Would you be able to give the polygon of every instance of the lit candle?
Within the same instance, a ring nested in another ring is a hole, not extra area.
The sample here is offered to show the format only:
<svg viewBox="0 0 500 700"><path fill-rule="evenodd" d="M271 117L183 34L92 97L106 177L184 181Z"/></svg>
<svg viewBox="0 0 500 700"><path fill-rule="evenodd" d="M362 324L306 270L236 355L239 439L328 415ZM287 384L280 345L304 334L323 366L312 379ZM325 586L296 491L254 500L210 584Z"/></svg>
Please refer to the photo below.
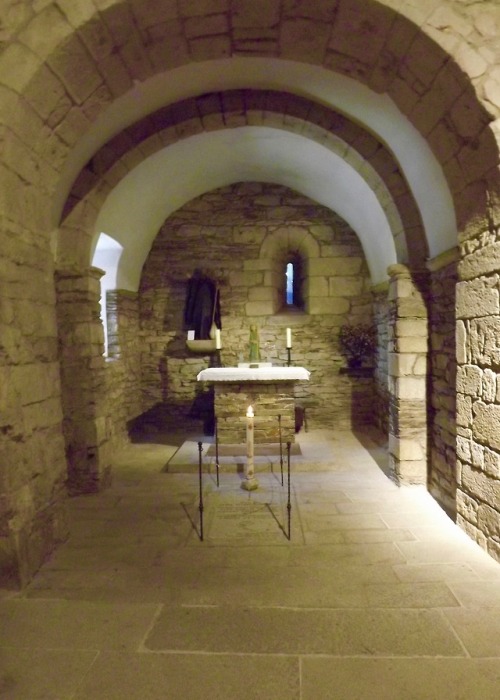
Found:
<svg viewBox="0 0 500 700"><path fill-rule="evenodd" d="M219 350L221 349L221 332L219 328L217 328L215 332L216 349Z"/></svg>
<svg viewBox="0 0 500 700"><path fill-rule="evenodd" d="M254 474L254 414L252 406L249 406L246 414L247 420L246 440L247 444L247 468L246 479L252 479Z"/></svg>
<svg viewBox="0 0 500 700"><path fill-rule="evenodd" d="M249 406L246 415L246 425L247 455L245 473L245 479L242 480L241 484L241 488L250 491L257 489L259 485L254 473L254 414L252 406Z"/></svg>
<svg viewBox="0 0 500 700"><path fill-rule="evenodd" d="M286 331L286 346L287 348L291 348L292 346L292 339L291 328L287 328Z"/></svg>

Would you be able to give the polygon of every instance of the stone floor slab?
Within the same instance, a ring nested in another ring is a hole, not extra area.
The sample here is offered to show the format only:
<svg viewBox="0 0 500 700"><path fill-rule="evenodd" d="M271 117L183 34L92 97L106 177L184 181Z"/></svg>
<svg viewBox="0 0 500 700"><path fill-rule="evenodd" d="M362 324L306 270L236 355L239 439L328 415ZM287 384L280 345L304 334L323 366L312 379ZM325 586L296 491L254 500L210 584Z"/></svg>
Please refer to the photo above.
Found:
<svg viewBox="0 0 500 700"><path fill-rule="evenodd" d="M74 700L258 700L266 698L274 700L300 700L299 662L297 658L283 656L279 657L228 655L183 654L127 654L105 653L99 656L83 686L75 696Z"/></svg>
<svg viewBox="0 0 500 700"><path fill-rule="evenodd" d="M452 625L471 657L498 657L500 662L500 605L495 608L455 608L443 611L446 617ZM500 685L499 687L499 698L500 696Z"/></svg>
<svg viewBox="0 0 500 700"><path fill-rule="evenodd" d="M396 564L406 561L398 548L390 542L368 544L362 543L326 544L322 546L311 545L303 547L296 547L290 550L289 555L290 565L309 565L322 567L327 566L337 567L341 565L367 565L376 563L381 564Z"/></svg>
<svg viewBox="0 0 500 700"><path fill-rule="evenodd" d="M500 666L496 660L450 659L363 659L315 658L309 657L303 659L301 664L302 700L391 700L498 700L500 685Z"/></svg>
<svg viewBox="0 0 500 700"><path fill-rule="evenodd" d="M260 654L289 654L372 655L417 656L422 655L461 656L463 651L454 634L438 612L430 610L299 610L286 608L204 607L164 607L144 643L148 650Z"/></svg>
<svg viewBox="0 0 500 700"><path fill-rule="evenodd" d="M460 537L452 538L441 538L426 542L416 541L406 542L402 541L397 543L397 546L410 564L435 564L459 562L471 562L484 560L485 553L481 551L476 547L470 547L468 543L462 543Z"/></svg>
<svg viewBox="0 0 500 700"><path fill-rule="evenodd" d="M471 607L480 608L494 608L500 610L500 579L493 581L478 581L472 584L461 582L452 582L451 587L453 592L463 606L467 608Z"/></svg>
<svg viewBox="0 0 500 700"><path fill-rule="evenodd" d="M97 656L97 651L80 651L76 654L71 651L44 649L25 649L0 647L0 697L5 700L70 700L75 694Z"/></svg>
<svg viewBox="0 0 500 700"><path fill-rule="evenodd" d="M189 584L178 590L177 603L192 605L211 605L238 604L260 606L264 605L306 607L366 607L368 602L366 585L371 583L388 585L399 583L390 565L372 565L370 566L346 566L337 570L329 567L314 570L314 580L310 580L312 567L300 567L278 568L272 572L250 568L234 568L206 570L202 578L193 585ZM447 597L448 604L452 604Z"/></svg>
<svg viewBox="0 0 500 700"><path fill-rule="evenodd" d="M7 647L46 649L88 649L129 650L136 649L149 628L158 609L158 605L95 603L77 601L12 599L0 601L0 615L1 645Z"/></svg>
<svg viewBox="0 0 500 700"><path fill-rule="evenodd" d="M346 531L342 533L344 542L355 543L397 542L402 541L414 541L415 537L410 530L400 529L386 529L384 526L384 529L368 530L356 530Z"/></svg>
<svg viewBox="0 0 500 700"><path fill-rule="evenodd" d="M330 530L373 529L384 529L384 523L380 516L371 514L343 515L339 514L320 517L322 516L315 517L306 515L303 520L305 529L313 531Z"/></svg>
<svg viewBox="0 0 500 700"><path fill-rule="evenodd" d="M480 581L480 575L474 570L470 564L459 562L452 562L450 563L438 563L432 564L428 563L418 564L396 564L393 569L400 580L404 582L416 582L443 581L452 584L458 581L466 581L471 583Z"/></svg>

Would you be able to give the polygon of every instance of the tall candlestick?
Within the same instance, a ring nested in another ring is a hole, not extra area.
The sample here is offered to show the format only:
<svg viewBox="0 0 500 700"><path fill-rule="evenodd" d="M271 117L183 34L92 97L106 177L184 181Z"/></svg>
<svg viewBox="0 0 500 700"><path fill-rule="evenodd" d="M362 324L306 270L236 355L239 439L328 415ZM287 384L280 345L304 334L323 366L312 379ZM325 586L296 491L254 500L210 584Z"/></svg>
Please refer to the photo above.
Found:
<svg viewBox="0 0 500 700"><path fill-rule="evenodd" d="M247 428L246 432L247 450L247 475L253 474L254 467L253 463L254 455L254 414L252 406L249 406L246 414L247 418Z"/></svg>
<svg viewBox="0 0 500 700"><path fill-rule="evenodd" d="M286 346L287 348L291 348L292 346L292 339L291 328L287 328L286 331Z"/></svg>
<svg viewBox="0 0 500 700"><path fill-rule="evenodd" d="M215 331L215 337L216 345L216 349L219 350L221 349L221 333L220 329L217 328Z"/></svg>
<svg viewBox="0 0 500 700"><path fill-rule="evenodd" d="M253 407L249 405L246 415L246 440L247 456L245 478L241 483L241 487L248 491L258 489L258 482L254 474L254 416Z"/></svg>

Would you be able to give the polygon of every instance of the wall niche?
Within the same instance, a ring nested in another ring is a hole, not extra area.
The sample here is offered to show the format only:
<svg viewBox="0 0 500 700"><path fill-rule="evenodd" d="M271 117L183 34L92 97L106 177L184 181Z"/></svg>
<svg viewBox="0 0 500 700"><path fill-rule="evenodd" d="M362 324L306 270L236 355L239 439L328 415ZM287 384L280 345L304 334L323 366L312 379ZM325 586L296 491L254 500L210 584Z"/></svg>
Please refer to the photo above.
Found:
<svg viewBox="0 0 500 700"><path fill-rule="evenodd" d="M162 405L162 413L181 426L189 419L202 420L204 408L203 391L195 380L198 372L213 363L213 354L191 353L186 344L187 330L184 313L188 283L195 269L200 269L218 283L220 296L221 360L227 366L247 361L250 324L259 328L261 361L286 364L286 327L293 329L292 362L311 370L311 382L297 384L295 397L307 410L309 427L351 428L358 424L374 423L374 379L365 380L354 388L351 378L338 372L346 362L338 348L338 329L344 323L373 323L371 285L365 258L358 238L345 221L328 209L285 187L264 183L239 183L206 193L188 203L168 218L159 231L144 266L139 291L139 315L142 351L142 390L148 405ZM299 304L286 306L284 293L286 262L292 253L300 263Z"/></svg>

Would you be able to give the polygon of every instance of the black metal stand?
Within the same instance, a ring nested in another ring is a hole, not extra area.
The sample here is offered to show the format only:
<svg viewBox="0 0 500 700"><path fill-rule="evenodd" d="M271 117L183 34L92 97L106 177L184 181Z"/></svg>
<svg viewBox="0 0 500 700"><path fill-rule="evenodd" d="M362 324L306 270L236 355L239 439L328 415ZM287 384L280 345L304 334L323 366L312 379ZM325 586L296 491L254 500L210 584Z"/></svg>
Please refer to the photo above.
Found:
<svg viewBox="0 0 500 700"><path fill-rule="evenodd" d="M216 475L216 479L217 487L219 487L219 452L218 429L218 425L217 418L215 418L215 455Z"/></svg>
<svg viewBox="0 0 500 700"><path fill-rule="evenodd" d="M199 512L199 521L200 525L199 536L200 540L204 542L204 514L203 491L203 478L202 461L203 443L199 440L198 445L199 467L198 471L199 479L199 502L198 506ZM291 442L286 442L287 454L287 519L288 525L287 532L283 533L291 541L291 446ZM282 436L281 415L278 416L279 428L280 458L281 480L282 486L284 485ZM219 486L219 460L217 420L215 420L215 442L217 486Z"/></svg>
<svg viewBox="0 0 500 700"><path fill-rule="evenodd" d="M291 348L287 347L287 366L291 366Z"/></svg>
<svg viewBox="0 0 500 700"><path fill-rule="evenodd" d="M203 504L203 490L202 467L202 443L201 441L198 442L199 460L199 502L200 524L200 539L202 542L204 538L203 527L203 513L204 509Z"/></svg>
<svg viewBox="0 0 500 700"><path fill-rule="evenodd" d="M279 437L280 460L281 482L282 487L284 485L283 470L283 457L282 436L281 415L278 415Z"/></svg>
<svg viewBox="0 0 500 700"><path fill-rule="evenodd" d="M288 499L287 503L288 519L288 536L289 542L291 539L291 492L290 469L290 459L291 443L287 441L287 461L288 483Z"/></svg>

